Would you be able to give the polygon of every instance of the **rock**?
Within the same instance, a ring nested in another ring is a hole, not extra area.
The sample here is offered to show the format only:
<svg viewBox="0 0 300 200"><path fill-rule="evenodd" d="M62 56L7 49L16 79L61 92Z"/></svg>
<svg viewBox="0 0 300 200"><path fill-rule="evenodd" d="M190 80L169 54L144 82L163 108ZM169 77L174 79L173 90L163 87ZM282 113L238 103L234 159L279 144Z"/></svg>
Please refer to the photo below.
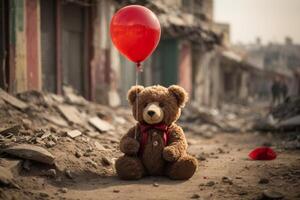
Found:
<svg viewBox="0 0 300 200"><path fill-rule="evenodd" d="M214 184L215 186L215 182L214 181L210 181L205 184L205 185L209 187L213 186Z"/></svg>
<svg viewBox="0 0 300 200"><path fill-rule="evenodd" d="M63 193L67 193L68 191L68 189L64 187L59 190L59 191Z"/></svg>
<svg viewBox="0 0 300 200"><path fill-rule="evenodd" d="M291 117L287 119L283 120L278 123L278 127L283 128L283 127L287 127L300 126L300 115L296 115L298 116Z"/></svg>
<svg viewBox="0 0 300 200"><path fill-rule="evenodd" d="M88 120L91 125L95 127L95 128L101 132L104 132L116 129L113 127L115 126L113 126L109 123L103 120L98 117L93 117Z"/></svg>
<svg viewBox="0 0 300 200"><path fill-rule="evenodd" d="M14 125L9 127L3 128L1 128L0 131L0 135L6 136L10 134L17 135L15 134L19 133L19 131L21 127L20 125Z"/></svg>
<svg viewBox="0 0 300 200"><path fill-rule="evenodd" d="M57 174L55 169L50 169L46 171L42 174L47 176L49 177L54 178L55 178Z"/></svg>
<svg viewBox="0 0 300 200"><path fill-rule="evenodd" d="M111 162L107 157L103 156L101 160L102 164L105 166L110 166L111 164Z"/></svg>
<svg viewBox="0 0 300 200"><path fill-rule="evenodd" d="M193 194L191 197L191 199L199 199L200 197L200 195L198 194Z"/></svg>
<svg viewBox="0 0 300 200"><path fill-rule="evenodd" d="M68 123L62 118L57 116L53 116L48 114L46 115L43 116L43 117L50 122L58 126L63 127L67 127L68 125Z"/></svg>
<svg viewBox="0 0 300 200"><path fill-rule="evenodd" d="M23 164L23 168L27 171L30 171L31 163L29 160L25 160Z"/></svg>
<svg viewBox="0 0 300 200"><path fill-rule="evenodd" d="M47 141L45 145L47 148L50 148L55 146L57 144L55 142L51 141Z"/></svg>
<svg viewBox="0 0 300 200"><path fill-rule="evenodd" d="M10 147L7 148L3 150L5 153L19 157L25 159L32 160L43 163L48 164L54 164L55 158L50 152L43 148L38 146L26 144L20 144Z"/></svg>
<svg viewBox="0 0 300 200"><path fill-rule="evenodd" d="M73 131L68 131L67 134L69 137L74 138L80 136L82 133L78 130L71 130Z"/></svg>
<svg viewBox="0 0 300 200"><path fill-rule="evenodd" d="M268 184L269 182L270 181L266 178L261 178L258 183L261 184Z"/></svg>
<svg viewBox="0 0 300 200"><path fill-rule="evenodd" d="M84 121L83 121L81 116L79 112L76 108L77 107L75 107L68 105L58 105L57 107L61 114L70 122L76 124L83 125L84 123Z"/></svg>
<svg viewBox="0 0 300 200"><path fill-rule="evenodd" d="M262 196L261 200L272 200L283 199L284 197L285 196L281 193L276 191L270 190L264 190L262 194Z"/></svg>
<svg viewBox="0 0 300 200"><path fill-rule="evenodd" d="M103 145L96 141L95 140L95 144L94 142L96 148L101 151L105 151L106 149Z"/></svg>
<svg viewBox="0 0 300 200"><path fill-rule="evenodd" d="M153 185L155 187L159 187L159 184L156 182L154 182Z"/></svg>
<svg viewBox="0 0 300 200"><path fill-rule="evenodd" d="M69 179L73 179L73 177L71 171L67 169L65 172L66 177L71 178Z"/></svg>
<svg viewBox="0 0 300 200"><path fill-rule="evenodd" d="M46 198L50 196L46 193L42 192L38 194L41 196L39 197Z"/></svg>
<svg viewBox="0 0 300 200"><path fill-rule="evenodd" d="M222 182L225 183L227 183L231 185L233 184L233 182L229 177L223 176L222 178Z"/></svg>
<svg viewBox="0 0 300 200"><path fill-rule="evenodd" d="M19 109L24 110L27 108L28 108L28 104L27 104L24 102L12 96L6 92L2 89L0 87L0 98L1 98L6 102Z"/></svg>
<svg viewBox="0 0 300 200"><path fill-rule="evenodd" d="M76 157L78 158L82 157L82 153L78 151L76 151L75 154Z"/></svg>
<svg viewBox="0 0 300 200"><path fill-rule="evenodd" d="M120 191L121 190L114 189L113 192L115 193L119 193Z"/></svg>

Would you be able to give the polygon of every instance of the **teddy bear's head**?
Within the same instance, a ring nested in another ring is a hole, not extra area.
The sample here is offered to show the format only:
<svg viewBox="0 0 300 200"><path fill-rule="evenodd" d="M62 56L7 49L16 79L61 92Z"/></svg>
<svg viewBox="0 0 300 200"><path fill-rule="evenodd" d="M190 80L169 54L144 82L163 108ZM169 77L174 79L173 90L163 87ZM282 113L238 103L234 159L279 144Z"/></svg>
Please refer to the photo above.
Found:
<svg viewBox="0 0 300 200"><path fill-rule="evenodd" d="M168 88L161 86L157 85L144 88L145 87L137 85L131 88L128 93L128 100L132 107L133 115L135 119L141 123L154 124L158 124L162 123L166 125L170 125L178 119L181 113L181 108L183 108L188 99L188 95L183 88L175 85L173 85Z"/></svg>

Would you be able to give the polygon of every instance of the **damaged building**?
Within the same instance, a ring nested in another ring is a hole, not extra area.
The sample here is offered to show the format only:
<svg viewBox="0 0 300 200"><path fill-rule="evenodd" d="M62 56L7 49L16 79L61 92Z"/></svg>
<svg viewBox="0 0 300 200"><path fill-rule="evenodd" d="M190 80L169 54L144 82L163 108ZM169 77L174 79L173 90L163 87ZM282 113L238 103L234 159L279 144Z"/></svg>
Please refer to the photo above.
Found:
<svg viewBox="0 0 300 200"><path fill-rule="evenodd" d="M64 85L70 86L87 99L112 106L127 105L125 97L128 89L135 84L136 72L135 65L122 56L112 44L109 34L109 25L112 15L123 6L131 4L139 4L148 7L157 15L162 27L162 38L156 50L143 64L143 71L140 75L139 83L146 86L156 84L167 86L174 84L179 84L189 92L191 99L199 105L217 107L226 101L246 101L251 96L255 96L256 91L251 89L248 82L253 78L261 79L265 77L258 78L261 72L255 65L245 61L243 56L233 51L230 46L230 25L215 22L213 18L213 0L156 0L152 1L96 0L42 0L23 1L13 0L1 0L1 32L1 54L0 87L12 93L16 93L28 90L41 90L61 94Z"/></svg>

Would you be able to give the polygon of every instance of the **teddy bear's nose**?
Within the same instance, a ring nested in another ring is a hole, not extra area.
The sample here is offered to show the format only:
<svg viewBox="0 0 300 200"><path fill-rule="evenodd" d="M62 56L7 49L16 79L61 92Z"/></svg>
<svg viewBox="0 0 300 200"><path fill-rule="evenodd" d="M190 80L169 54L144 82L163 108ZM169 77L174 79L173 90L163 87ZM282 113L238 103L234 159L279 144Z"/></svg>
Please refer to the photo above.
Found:
<svg viewBox="0 0 300 200"><path fill-rule="evenodd" d="M151 117L155 114L155 112L151 110L150 110L146 112L148 113L147 114Z"/></svg>

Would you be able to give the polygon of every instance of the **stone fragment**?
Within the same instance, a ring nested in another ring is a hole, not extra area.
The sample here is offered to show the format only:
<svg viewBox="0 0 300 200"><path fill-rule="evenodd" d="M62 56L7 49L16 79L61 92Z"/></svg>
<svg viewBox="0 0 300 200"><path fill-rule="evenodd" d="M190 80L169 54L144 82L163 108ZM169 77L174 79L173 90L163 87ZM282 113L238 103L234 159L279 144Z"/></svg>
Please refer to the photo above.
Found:
<svg viewBox="0 0 300 200"><path fill-rule="evenodd" d="M28 104L27 104L24 102L18 99L13 96L12 96L6 92L2 89L0 87L0 98L1 98L6 102L19 109L24 110L27 108L28 108Z"/></svg>
<svg viewBox="0 0 300 200"><path fill-rule="evenodd" d="M44 115L44 118L50 122L61 127L67 127L68 125L68 123L61 117L49 115Z"/></svg>
<svg viewBox="0 0 300 200"><path fill-rule="evenodd" d="M103 145L96 141L95 140L95 144L94 142L96 148L101 151L105 151L106 149Z"/></svg>
<svg viewBox="0 0 300 200"><path fill-rule="evenodd" d="M55 142L51 141L47 141L46 144L45 144L47 148L50 148L55 146L57 144Z"/></svg>
<svg viewBox="0 0 300 200"><path fill-rule="evenodd" d="M61 114L70 122L76 124L83 125L84 123L81 116L79 112L76 108L77 107L75 107L68 105L58 105L57 107Z"/></svg>
<svg viewBox="0 0 300 200"><path fill-rule="evenodd" d="M284 197L285 196L281 193L277 191L269 190L264 190L262 194L262 198L260 199L265 200L274 200L283 199Z"/></svg>
<svg viewBox="0 0 300 200"><path fill-rule="evenodd" d="M106 157L104 155L101 160L102 164L105 166L110 166L112 162Z"/></svg>
<svg viewBox="0 0 300 200"><path fill-rule="evenodd" d="M116 128L109 123L103 120L98 117L93 117L88 120L90 124L94 126L95 128L101 132L105 132L108 131L113 130Z"/></svg>
<svg viewBox="0 0 300 200"><path fill-rule="evenodd" d="M206 183L206 186L210 187L216 184L215 183L214 181L210 181Z"/></svg>
<svg viewBox="0 0 300 200"><path fill-rule="evenodd" d="M55 178L57 174L55 169L50 169L44 172L45 177L46 176L53 178Z"/></svg>
<svg viewBox="0 0 300 200"><path fill-rule="evenodd" d="M19 131L21 127L20 125L14 125L9 127L3 128L1 128L0 131L0 135L7 136L5 135L11 134L15 135L15 134L19 133Z"/></svg>
<svg viewBox="0 0 300 200"><path fill-rule="evenodd" d="M82 153L78 151L76 151L75 154L76 157L78 158L82 157Z"/></svg>
<svg viewBox="0 0 300 200"><path fill-rule="evenodd" d="M66 177L70 178L68 179L73 179L73 177L71 172L68 168L65 172Z"/></svg>
<svg viewBox="0 0 300 200"><path fill-rule="evenodd" d="M159 184L156 182L154 182L153 185L155 187L159 187Z"/></svg>
<svg viewBox="0 0 300 200"><path fill-rule="evenodd" d="M67 193L68 191L68 189L64 187L59 190L59 191L63 193Z"/></svg>
<svg viewBox="0 0 300 200"><path fill-rule="evenodd" d="M74 138L80 136L82 133L78 130L71 130L73 131L68 131L67 134L70 138Z"/></svg>
<svg viewBox="0 0 300 200"><path fill-rule="evenodd" d="M25 159L32 160L43 163L50 164L54 164L55 158L50 152L43 148L38 146L27 144L20 144L10 147L7 148L2 151L6 152L8 154L12 155Z"/></svg>
<svg viewBox="0 0 300 200"><path fill-rule="evenodd" d="M229 177L223 176L222 178L222 182L225 183L227 183L231 185L233 184L233 182Z"/></svg>

